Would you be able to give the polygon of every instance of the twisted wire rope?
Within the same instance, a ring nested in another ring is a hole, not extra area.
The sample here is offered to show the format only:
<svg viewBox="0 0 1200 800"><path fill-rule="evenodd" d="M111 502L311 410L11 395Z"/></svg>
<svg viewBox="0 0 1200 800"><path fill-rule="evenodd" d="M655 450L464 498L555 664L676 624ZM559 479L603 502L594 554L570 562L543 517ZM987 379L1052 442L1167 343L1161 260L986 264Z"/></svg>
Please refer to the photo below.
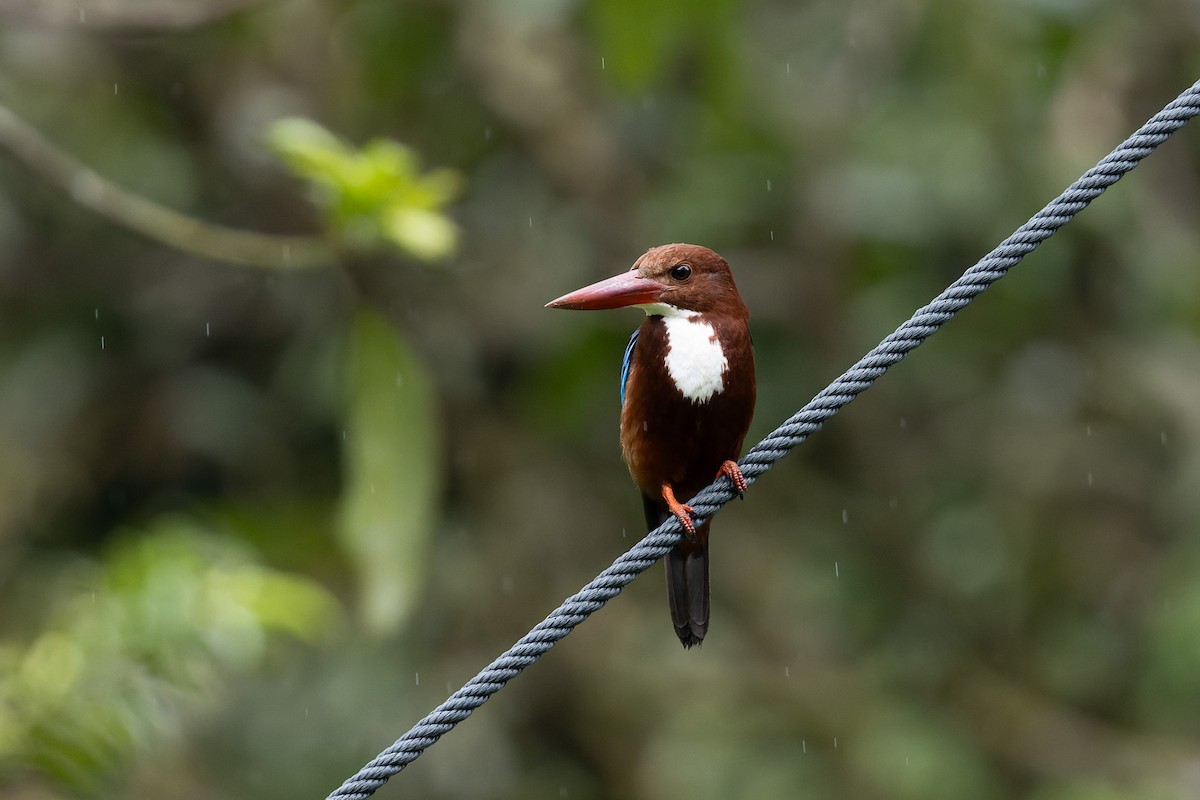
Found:
<svg viewBox="0 0 1200 800"><path fill-rule="evenodd" d="M1172 101L1114 150L876 346L746 454L739 463L749 485L851 401L1070 220L1192 118L1200 114L1200 80ZM333 792L325 800L364 800L513 679L675 546L683 531L679 521L672 517L650 533L546 617L516 643ZM688 502L697 521L710 517L735 496L730 481L723 475Z"/></svg>

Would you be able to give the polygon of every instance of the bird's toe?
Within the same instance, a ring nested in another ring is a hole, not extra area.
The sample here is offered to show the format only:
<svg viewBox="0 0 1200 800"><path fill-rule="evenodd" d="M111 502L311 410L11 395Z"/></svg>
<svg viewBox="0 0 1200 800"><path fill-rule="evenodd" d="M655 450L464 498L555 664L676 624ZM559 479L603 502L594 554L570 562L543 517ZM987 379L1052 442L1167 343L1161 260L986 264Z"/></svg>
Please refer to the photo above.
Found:
<svg viewBox="0 0 1200 800"><path fill-rule="evenodd" d="M723 474L729 478L737 494L741 497L747 491L748 485L737 463L731 460L726 460L722 465L718 475Z"/></svg>

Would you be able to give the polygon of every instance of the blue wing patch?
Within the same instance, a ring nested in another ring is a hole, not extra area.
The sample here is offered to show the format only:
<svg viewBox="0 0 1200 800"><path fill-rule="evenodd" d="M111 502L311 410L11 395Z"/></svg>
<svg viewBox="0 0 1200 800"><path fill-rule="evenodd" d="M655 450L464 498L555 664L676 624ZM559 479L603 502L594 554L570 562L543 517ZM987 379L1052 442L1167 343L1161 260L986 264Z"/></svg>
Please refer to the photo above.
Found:
<svg viewBox="0 0 1200 800"><path fill-rule="evenodd" d="M622 406L624 406L626 385L629 377L634 349L638 339L640 328L637 328L633 333L624 352L620 376L620 397Z"/></svg>

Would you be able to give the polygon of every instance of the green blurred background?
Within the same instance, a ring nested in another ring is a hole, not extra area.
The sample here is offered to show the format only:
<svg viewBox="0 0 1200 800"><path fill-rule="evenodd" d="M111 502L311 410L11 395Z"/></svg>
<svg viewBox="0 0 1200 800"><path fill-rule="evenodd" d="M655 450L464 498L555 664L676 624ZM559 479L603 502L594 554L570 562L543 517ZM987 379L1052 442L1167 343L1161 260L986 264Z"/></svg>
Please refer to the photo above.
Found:
<svg viewBox="0 0 1200 800"><path fill-rule="evenodd" d="M0 797L322 798L637 539L641 504L618 455L616 382L621 349L638 313L568 314L541 308L550 298L624 269L651 244L691 240L727 256L754 316L760 395L754 442L1200 75L1200 6L1191 0L811 0L418 0L0 0ZM1200 129L1187 128L719 516L714 529L713 624L703 648L685 654L672 634L657 566L381 791L380 798L808 798L1101 800L1200 797Z"/></svg>

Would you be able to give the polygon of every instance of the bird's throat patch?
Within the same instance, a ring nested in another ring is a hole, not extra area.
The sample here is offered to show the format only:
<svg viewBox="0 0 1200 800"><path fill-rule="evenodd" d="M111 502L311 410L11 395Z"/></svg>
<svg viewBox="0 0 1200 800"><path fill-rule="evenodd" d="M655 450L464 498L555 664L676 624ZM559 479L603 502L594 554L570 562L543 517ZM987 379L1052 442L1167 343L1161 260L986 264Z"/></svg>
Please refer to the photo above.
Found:
<svg viewBox="0 0 1200 800"><path fill-rule="evenodd" d="M704 403L724 390L724 377L728 364L720 342L712 326L697 315L689 316L663 317L666 328L668 346L665 358L668 373L675 386L684 397L695 403Z"/></svg>

